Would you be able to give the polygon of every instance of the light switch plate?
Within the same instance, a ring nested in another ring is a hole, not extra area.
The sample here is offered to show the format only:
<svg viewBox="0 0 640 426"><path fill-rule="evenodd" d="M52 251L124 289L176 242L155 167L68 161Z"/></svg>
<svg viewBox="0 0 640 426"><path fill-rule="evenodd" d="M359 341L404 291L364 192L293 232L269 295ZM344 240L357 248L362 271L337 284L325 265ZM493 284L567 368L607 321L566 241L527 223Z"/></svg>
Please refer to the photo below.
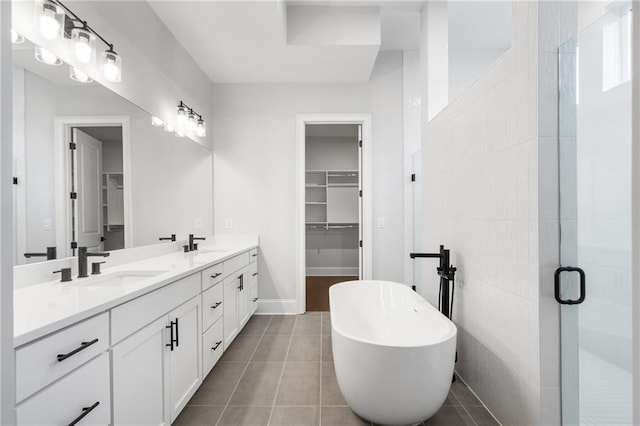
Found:
<svg viewBox="0 0 640 426"><path fill-rule="evenodd" d="M52 222L51 219L44 219L43 229L46 230L51 230L52 226Z"/></svg>
<svg viewBox="0 0 640 426"><path fill-rule="evenodd" d="M384 228L385 226L385 217L378 217L377 227L380 228Z"/></svg>
<svg viewBox="0 0 640 426"><path fill-rule="evenodd" d="M225 224L225 228L228 229L232 229L232 219L230 218L226 218Z"/></svg>
<svg viewBox="0 0 640 426"><path fill-rule="evenodd" d="M197 218L196 220L195 218L195 229L199 230L202 229L203 225L202 220L201 218Z"/></svg>

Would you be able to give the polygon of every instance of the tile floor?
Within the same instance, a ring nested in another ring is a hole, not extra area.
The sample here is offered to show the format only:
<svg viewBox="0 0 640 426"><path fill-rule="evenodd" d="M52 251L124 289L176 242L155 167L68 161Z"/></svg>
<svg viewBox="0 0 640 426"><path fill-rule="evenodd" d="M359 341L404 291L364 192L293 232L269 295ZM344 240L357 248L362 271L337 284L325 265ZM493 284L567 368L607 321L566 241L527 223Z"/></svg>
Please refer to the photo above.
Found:
<svg viewBox="0 0 640 426"><path fill-rule="evenodd" d="M329 312L314 312L296 316L253 316L206 379L174 424L181 426L203 426L288 425L295 426L318 425L371 425L355 415L346 404L337 385L332 357ZM454 426L458 425L481 426L498 424L467 387L458 380L453 385L446 402L439 412L422 424Z"/></svg>

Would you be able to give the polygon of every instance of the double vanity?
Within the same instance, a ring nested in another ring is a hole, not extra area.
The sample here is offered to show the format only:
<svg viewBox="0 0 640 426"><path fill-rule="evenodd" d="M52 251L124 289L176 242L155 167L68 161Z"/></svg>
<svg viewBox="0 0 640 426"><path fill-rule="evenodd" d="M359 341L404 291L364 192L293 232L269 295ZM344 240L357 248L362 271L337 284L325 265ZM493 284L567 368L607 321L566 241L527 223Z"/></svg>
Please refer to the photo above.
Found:
<svg viewBox="0 0 640 426"><path fill-rule="evenodd" d="M245 237L218 239L209 236L196 251L184 252L178 243L173 243L119 250L109 257L100 274L78 279L75 267L73 281L41 280L53 277L53 268L74 267L74 258L17 267L14 301L15 319L16 405L17 425L63 424L115 424L120 425L171 424L257 308L258 259L258 237Z"/></svg>

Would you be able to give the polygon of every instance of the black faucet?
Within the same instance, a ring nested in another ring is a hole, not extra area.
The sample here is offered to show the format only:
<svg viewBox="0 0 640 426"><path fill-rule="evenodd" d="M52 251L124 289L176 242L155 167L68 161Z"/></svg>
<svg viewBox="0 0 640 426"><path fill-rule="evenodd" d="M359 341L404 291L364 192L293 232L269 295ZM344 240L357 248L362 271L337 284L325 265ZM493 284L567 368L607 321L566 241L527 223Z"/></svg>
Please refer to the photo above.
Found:
<svg viewBox="0 0 640 426"><path fill-rule="evenodd" d="M169 237L161 237L160 236L159 241L170 241L175 242L176 240L176 234L171 234L171 236Z"/></svg>
<svg viewBox="0 0 640 426"><path fill-rule="evenodd" d="M189 239L188 250L191 251L197 250L197 244L194 244L194 241L198 240L202 240L203 241L207 239L204 237L195 237L193 234L189 234Z"/></svg>
<svg viewBox="0 0 640 426"><path fill-rule="evenodd" d="M57 258L57 251L56 247L47 247L46 249L46 253L24 253L25 258L38 257L46 257L48 261L49 260L53 260Z"/></svg>
<svg viewBox="0 0 640 426"><path fill-rule="evenodd" d="M451 319L453 303L453 296L455 281L455 275L457 268L450 264L450 249L445 249L443 245L440 245L439 253L410 253L410 259L421 258L436 258L440 260L439 265L437 268L437 273L440 278L440 291L439 304L438 308L447 318Z"/></svg>
<svg viewBox="0 0 640 426"><path fill-rule="evenodd" d="M78 247L78 278L88 277L88 271L87 258L91 256L96 256L107 257L111 254L109 252L105 252L99 253L100 252L93 253L87 252L87 247Z"/></svg>

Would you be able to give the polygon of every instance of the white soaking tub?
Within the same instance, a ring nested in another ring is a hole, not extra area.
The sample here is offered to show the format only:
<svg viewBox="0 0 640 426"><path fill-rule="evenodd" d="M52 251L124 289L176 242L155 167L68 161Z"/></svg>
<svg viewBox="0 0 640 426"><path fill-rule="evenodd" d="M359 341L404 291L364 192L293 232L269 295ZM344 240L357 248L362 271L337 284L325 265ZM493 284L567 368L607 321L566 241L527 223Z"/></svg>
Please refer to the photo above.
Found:
<svg viewBox="0 0 640 426"><path fill-rule="evenodd" d="M354 412L363 418L378 424L398 426L415 424L434 415L444 402L449 392L454 368L457 330L454 324L409 287L398 283L382 281L350 281L330 286L330 303L333 355L338 384L346 401Z"/></svg>

